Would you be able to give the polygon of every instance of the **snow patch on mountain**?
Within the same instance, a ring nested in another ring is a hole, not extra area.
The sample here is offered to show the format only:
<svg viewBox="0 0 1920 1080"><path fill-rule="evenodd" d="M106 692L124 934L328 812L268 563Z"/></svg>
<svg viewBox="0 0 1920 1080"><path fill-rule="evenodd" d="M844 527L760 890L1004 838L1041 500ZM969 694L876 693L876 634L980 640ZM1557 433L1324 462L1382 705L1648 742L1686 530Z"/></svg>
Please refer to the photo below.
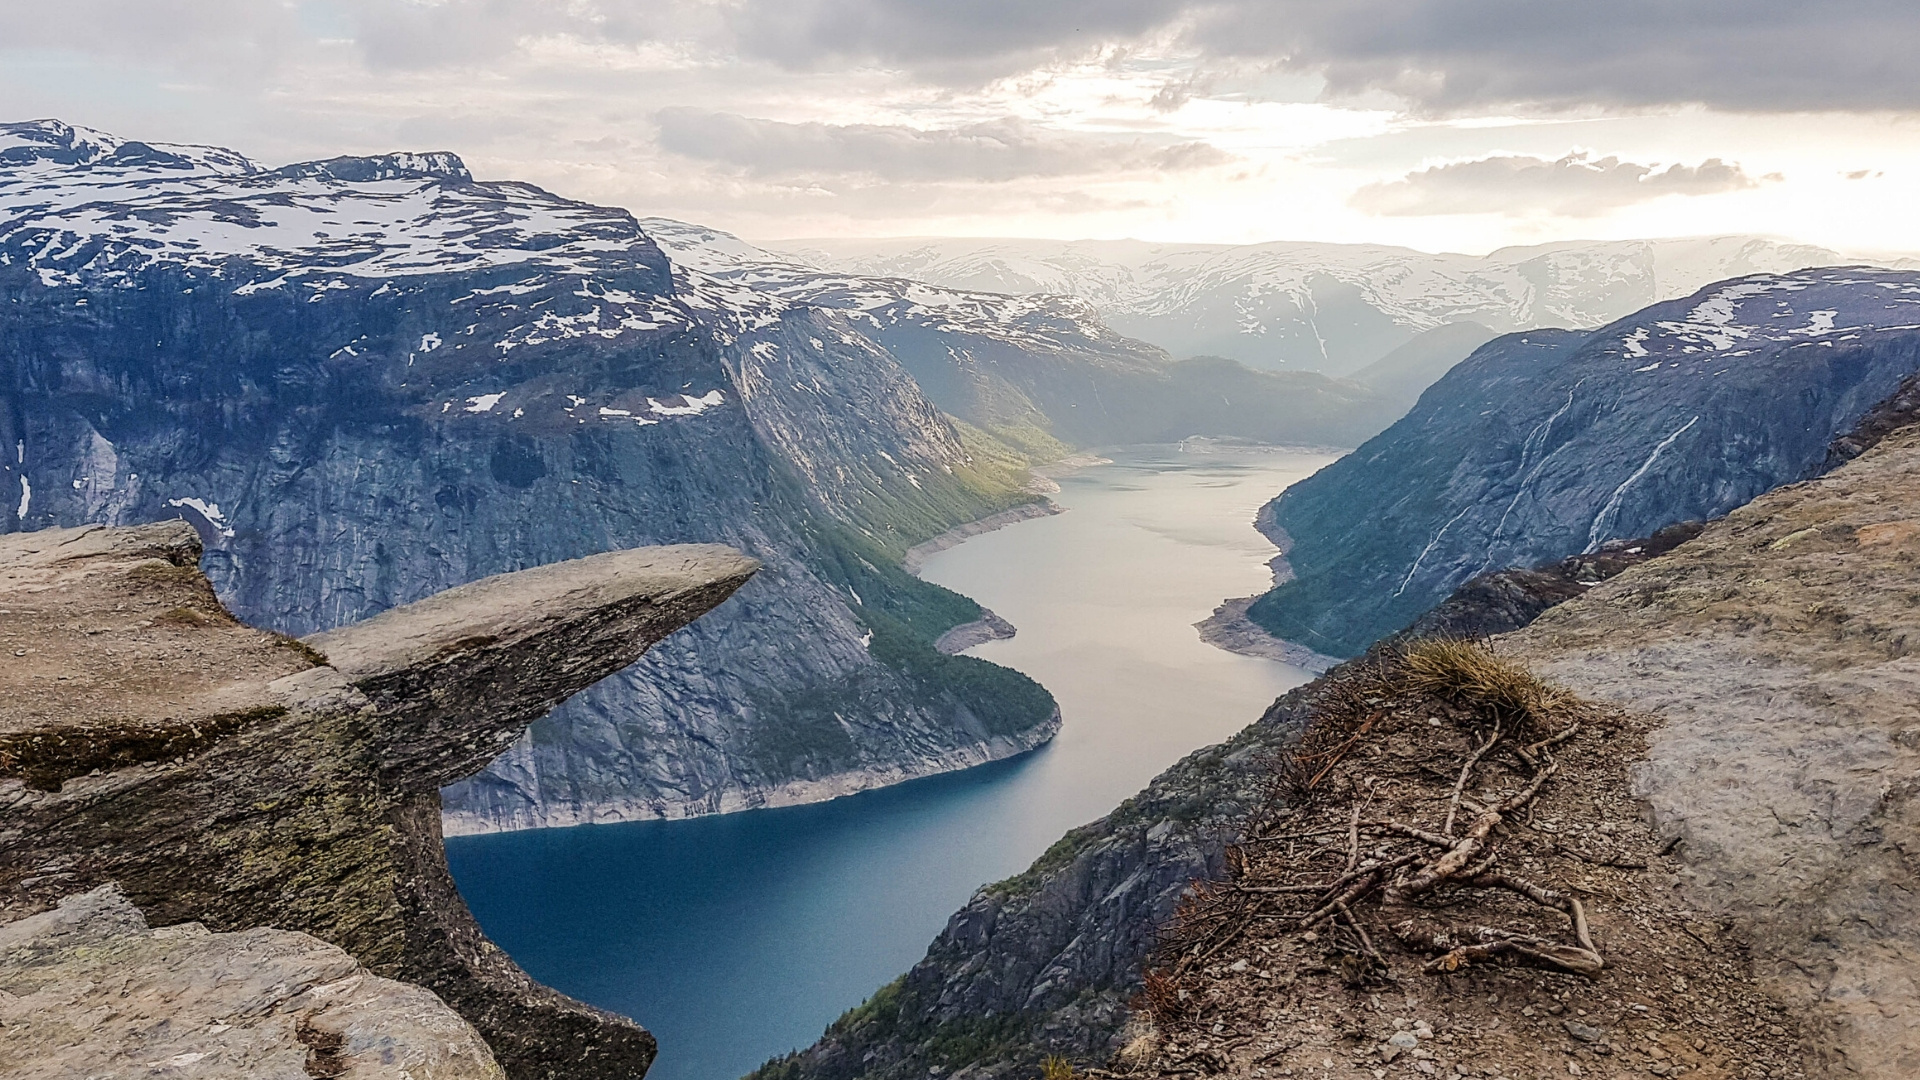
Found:
<svg viewBox="0 0 1920 1080"><path fill-rule="evenodd" d="M0 125L0 264L26 263L50 286L105 279L127 281L144 267L163 262L252 276L235 290L243 295L265 289L304 287L325 292L341 277L376 278L523 264L550 273L589 275L627 261L648 239L628 212L566 200L528 184L475 182L458 157L449 153L403 153L302 163L269 170L227 149L135 143L53 121Z"/></svg>

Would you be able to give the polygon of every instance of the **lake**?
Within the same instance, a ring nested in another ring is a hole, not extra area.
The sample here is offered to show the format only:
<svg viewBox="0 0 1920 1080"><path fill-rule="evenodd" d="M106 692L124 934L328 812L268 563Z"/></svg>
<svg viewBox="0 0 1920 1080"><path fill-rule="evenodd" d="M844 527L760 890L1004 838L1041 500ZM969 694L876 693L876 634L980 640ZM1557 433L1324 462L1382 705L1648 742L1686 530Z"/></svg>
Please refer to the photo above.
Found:
<svg viewBox="0 0 1920 1080"><path fill-rule="evenodd" d="M811 1043L830 1021L915 963L952 913L983 884L1017 873L1069 828L1099 817L1188 752L1223 739L1255 719L1275 697L1309 677L1287 664L1229 654L1202 643L1193 627L1221 600L1266 589L1273 548L1250 524L1260 504L1329 461L1332 455L1195 443L1108 451L1113 461L1062 476L1055 501L1068 511L976 537L927 559L922 576L975 598L1017 626L1017 637L980 646L970 653L1027 672L1055 694L1064 727L1053 744L1018 759L817 804L679 821L627 823L449 838L447 855L462 893L484 930L534 977L590 1004L635 1017L657 1035L662 1048L649 1080L731 1080L773 1056Z"/></svg>

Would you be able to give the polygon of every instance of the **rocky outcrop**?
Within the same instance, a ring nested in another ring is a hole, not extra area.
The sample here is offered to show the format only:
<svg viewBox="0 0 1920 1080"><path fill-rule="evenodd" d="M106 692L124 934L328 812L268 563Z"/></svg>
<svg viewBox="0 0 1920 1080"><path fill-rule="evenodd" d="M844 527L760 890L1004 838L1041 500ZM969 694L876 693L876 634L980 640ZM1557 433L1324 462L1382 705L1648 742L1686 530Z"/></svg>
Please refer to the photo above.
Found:
<svg viewBox="0 0 1920 1080"><path fill-rule="evenodd" d="M1438 606L1418 618L1395 638L1485 638L1526 627L1548 609L1582 595L1585 591L1633 566L1665 554L1702 533L1705 523L1694 521L1669 526L1642 540L1610 540L1596 551L1537 566L1496 571L1470 579Z"/></svg>
<svg viewBox="0 0 1920 1080"><path fill-rule="evenodd" d="M1807 1021L1808 1072L1825 1077L1900 1077L1920 1073L1920 776L1920 611L1912 592L1920 554L1920 429L1908 427L1823 478L1778 490L1736 510L1669 556L1636 567L1501 641L1500 650L1583 695L1657 718L1644 759L1632 765L1633 792L1649 809L1651 823L1683 864L1676 885L1696 909L1729 919L1775 996Z"/></svg>
<svg viewBox="0 0 1920 1080"><path fill-rule="evenodd" d="M302 932L341 948L377 976L416 984L436 994L478 1030L510 1077L636 1077L654 1057L653 1038L631 1021L579 1004L533 981L484 937L462 904L445 864L438 789L480 769L557 703L628 666L652 645L723 601L748 581L757 564L724 546L688 545L618 551L484 579L299 642L245 626L225 612L197 567L202 548L192 527L172 522L133 528L79 527L0 536L0 652L13 661L0 669L0 917L32 916L73 895L114 883L153 926L199 923L222 935L265 927Z"/></svg>
<svg viewBox="0 0 1920 1080"><path fill-rule="evenodd" d="M1474 1030L1438 1024L1453 1056L1475 1046L1478 1066L1527 1075L1547 1048L1594 1069L1599 1054L1667 1070L1697 1057L1696 1022L1722 1059L1768 1060L1818 1077L1892 1077L1913 1074L1920 987L1914 774L1920 773L1920 687L1911 656L1920 623L1910 584L1920 539L1920 430L1909 426L1819 480L1785 486L1706 526L1663 534L1664 555L1608 550L1524 577L1487 578L1442 613L1442 630L1481 633L1536 614L1529 626L1493 639L1496 651L1632 719L1589 766L1613 771L1618 790L1574 794L1611 803L1610 836L1543 837L1581 843L1577 865L1608 869L1594 846L1632 841L1648 850L1590 898L1624 942L1679 945L1602 995L1621 1011L1595 1022L1517 982L1519 1001L1473 1017ZM1107 817L1068 834L1023 875L983 890L952 919L919 965L836 1023L816 1046L761 1070L768 1079L1023 1075L1047 1052L1098 1065L1129 1041L1128 1004L1140 990L1141 967L1192 880L1221 878L1229 847L1273 782L1272 768L1347 666L1290 693L1232 740L1189 756ZM1319 1009L1287 1012L1278 998L1255 1000L1258 1029L1201 1031L1215 1068L1256 1077L1296 1045L1333 1046L1369 1069L1393 1063L1389 1016L1467 1016L1474 1002L1403 987L1350 1003L1369 1028L1337 1032ZM1279 993L1289 987L1243 957L1207 977ZM1724 984L1748 1004L1756 986L1779 1022L1742 1011L1728 1020L1711 988ZM1690 978L1686 963L1712 965L1711 978ZM1660 891L1643 906L1621 888ZM1435 1063L1431 1050L1393 1067ZM1288 1025L1324 1023L1293 1038ZM1427 1050L1433 1030L1406 1045Z"/></svg>
<svg viewBox="0 0 1920 1080"><path fill-rule="evenodd" d="M1026 500L1023 470L972 450L895 360L843 316L674 268L630 215L512 183L475 182L452 154L345 159L266 170L229 151L138 145L56 124L0 126L0 531L185 518L200 531L214 588L243 619L295 636L320 632L485 576L636 545L710 541L746 550L769 568L733 604L545 719L495 764L447 793L448 827L463 831L689 815L835 794L1018 753L1051 735L1052 700L1024 675L933 650L942 632L980 617L972 601L899 572L896 561L911 543Z"/></svg>
<svg viewBox="0 0 1920 1080"><path fill-rule="evenodd" d="M56 909L0 926L0 1056L14 1080L141 1074L196 1078L337 1077L353 1080L497 1080L505 1075L474 1028L426 989L372 975L344 951L304 933L263 928L217 934L192 921L153 930L135 907L110 885L62 901Z"/></svg>
<svg viewBox="0 0 1920 1080"><path fill-rule="evenodd" d="M1722 282L1683 300L1657 305L1595 332L1530 331L1486 344L1429 389L1412 412L1361 448L1280 495L1265 520L1295 574L1249 608L1249 616L1274 635L1331 655L1350 656L1406 625L1477 574L1597 551L1608 540L1645 536L1675 521L1711 519L1781 484L1801 479L1825 467L1830 445L1920 367L1920 341L1907 300L1920 294L1920 273L1832 268Z"/></svg>

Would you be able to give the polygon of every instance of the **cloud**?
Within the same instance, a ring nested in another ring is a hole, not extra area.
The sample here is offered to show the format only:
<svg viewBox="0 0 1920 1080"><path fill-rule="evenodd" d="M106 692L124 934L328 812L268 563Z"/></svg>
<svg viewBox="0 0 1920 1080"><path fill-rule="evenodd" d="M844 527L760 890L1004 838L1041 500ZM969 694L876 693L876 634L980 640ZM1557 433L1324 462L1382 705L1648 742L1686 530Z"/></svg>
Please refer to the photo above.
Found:
<svg viewBox="0 0 1920 1080"><path fill-rule="evenodd" d="M1133 140L1041 130L1014 118L931 131L895 125L789 123L688 107L670 107L655 113L659 145L670 152L735 169L755 177L862 176L893 182L1010 181L1018 179L1150 171L1163 172L1191 170L1226 163L1233 158L1204 142Z"/></svg>
<svg viewBox="0 0 1920 1080"><path fill-rule="evenodd" d="M1626 107L1698 104L1743 111L1920 109L1920 80L1912 76L1911 43L1920 39L1920 6L1905 0L1618 0L1604 4L1530 0L996 0L741 0L730 18L742 50L794 67L851 62L902 67L935 81L973 81L1096 54L1103 45L1151 40L1171 44L1201 61L1253 61L1322 76L1335 97L1387 91L1430 113L1516 105Z"/></svg>
<svg viewBox="0 0 1920 1080"><path fill-rule="evenodd" d="M1507 105L1634 107L1697 103L1738 111L1913 109L1920 106L1920 81L1911 76L1911 42L1920 38L1920 7L1901 0L1618 0L1606 3L1544 3L1532 0L1238 0L1199 8L1188 39L1214 57L1272 58L1293 69L1322 73L1334 94L1388 90L1429 111L1452 112Z"/></svg>
<svg viewBox="0 0 1920 1080"><path fill-rule="evenodd" d="M1707 195L1755 187L1758 183L1738 165L1710 157L1697 166L1673 164L1664 169L1609 157L1593 159L1584 153L1573 153L1554 161L1526 156L1498 156L1434 166L1392 182L1367 185L1354 195L1350 204L1363 211L1391 216L1497 213L1517 217L1541 213L1575 217L1595 216L1626 205L1670 195Z"/></svg>
<svg viewBox="0 0 1920 1080"><path fill-rule="evenodd" d="M905 73L924 82L972 85L1142 44L1201 68L1248 64L1321 77L1333 98L1389 92L1425 113L1463 113L1515 107L1636 108L1696 104L1737 111L1920 110L1920 80L1912 76L1911 43L1920 39L1920 6L1906 0L1617 0L1602 4L1528 0L656 0L72 0L56 4L14 0L7 14L6 50L39 49L170 62L201 72L309 57L324 42L344 43L370 71L409 71L457 68L479 72L538 41L560 38L620 48L667 41L719 58L816 72L873 66Z"/></svg>

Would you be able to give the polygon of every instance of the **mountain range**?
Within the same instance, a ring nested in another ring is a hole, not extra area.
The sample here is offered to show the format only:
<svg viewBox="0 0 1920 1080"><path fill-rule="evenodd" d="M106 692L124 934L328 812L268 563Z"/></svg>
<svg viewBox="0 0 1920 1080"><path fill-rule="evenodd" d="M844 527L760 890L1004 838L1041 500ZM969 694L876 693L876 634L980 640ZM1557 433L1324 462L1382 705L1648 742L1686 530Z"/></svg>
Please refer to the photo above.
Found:
<svg viewBox="0 0 1920 1080"><path fill-rule="evenodd" d="M1741 277L1649 308L1594 331L1542 330L1504 336L1478 349L1426 392L1412 412L1356 451L1290 488L1260 512L1260 525L1285 553L1284 580L1247 612L1272 634L1332 655L1349 656L1406 625L1475 575L1583 553L1684 520L1716 518L1765 491L1826 468L1830 445L1920 366L1920 272L1843 267Z"/></svg>
<svg viewBox="0 0 1920 1080"><path fill-rule="evenodd" d="M793 240L777 245L810 265L841 272L910 279L957 290L1077 297L1113 330L1153 343L1177 357L1215 355L1267 370L1311 370L1334 376L1352 376L1429 330L1469 321L1498 334L1549 326L1577 328L1605 325L1656 302L1685 296L1712 282L1745 275L1848 262L1829 249L1750 236L1715 237L1604 242L1576 241L1499 249L1483 256L1426 252L1382 245L1289 242L1219 245L1116 241L938 238Z"/></svg>
<svg viewBox="0 0 1920 1080"><path fill-rule="evenodd" d="M267 169L225 149L138 143L52 121L0 126L0 426L0 531L187 518L202 534L207 572L233 612L288 635L316 633L490 574L651 542L719 541L754 554L767 568L721 610L539 723L481 775L446 791L447 828L461 831L699 813L818 798L1019 753L1049 738L1059 720L1048 693L1023 675L931 647L942 632L983 615L977 604L898 569L907 546L961 523L1032 500L1003 447L971 446L886 350L839 313L713 279L671 263L627 212L570 201L524 184L477 182L450 153L335 159Z"/></svg>

